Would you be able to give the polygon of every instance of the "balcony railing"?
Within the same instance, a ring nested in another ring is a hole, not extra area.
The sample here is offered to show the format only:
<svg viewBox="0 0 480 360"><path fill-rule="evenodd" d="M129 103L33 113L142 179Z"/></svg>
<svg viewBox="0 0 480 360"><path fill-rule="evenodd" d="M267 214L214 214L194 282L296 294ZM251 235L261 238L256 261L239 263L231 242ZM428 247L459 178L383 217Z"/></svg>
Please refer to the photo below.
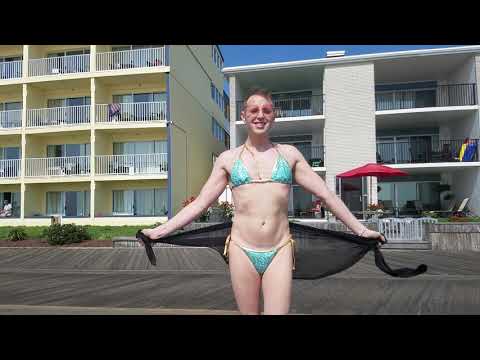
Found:
<svg viewBox="0 0 480 360"><path fill-rule="evenodd" d="M479 157L478 139L470 139L468 146L465 147L464 153L466 152L465 157L460 158L461 150L465 140L441 140L439 141L417 140L377 143L377 163L390 164L423 163L453 162L466 161L478 161Z"/></svg>
<svg viewBox="0 0 480 360"><path fill-rule="evenodd" d="M90 123L90 105L83 105L81 106L59 107L27 110L27 127L57 126L73 125L77 125Z"/></svg>
<svg viewBox="0 0 480 360"><path fill-rule="evenodd" d="M3 178L16 178L20 176L21 163L21 159L9 159L5 160L0 160L0 179Z"/></svg>
<svg viewBox="0 0 480 360"><path fill-rule="evenodd" d="M323 95L314 95L312 96L296 97L294 96L281 99L273 99L273 104L275 108L277 118L292 117L302 117L319 115L323 115ZM237 101L237 121L241 121L240 114L243 108L243 101Z"/></svg>
<svg viewBox="0 0 480 360"><path fill-rule="evenodd" d="M477 104L476 93L476 84L457 84L455 85L443 85L431 88L415 89L409 89L390 91L377 91L375 95L376 97L376 111L418 108L431 107L464 106Z"/></svg>
<svg viewBox="0 0 480 360"><path fill-rule="evenodd" d="M39 177L62 176L69 176L90 175L90 156L73 156L69 157L60 157L38 158L26 158L26 177Z"/></svg>
<svg viewBox="0 0 480 360"><path fill-rule="evenodd" d="M28 76L38 76L62 74L89 72L90 70L90 54L83 54L81 55L74 55L55 57L33 59L29 60L28 69Z"/></svg>
<svg viewBox="0 0 480 360"><path fill-rule="evenodd" d="M0 129L9 128L7 129L17 128L21 128L22 124L22 110L9 110L7 111L0 111Z"/></svg>
<svg viewBox="0 0 480 360"><path fill-rule="evenodd" d="M113 104L100 104L96 105L96 122L101 123L144 122L149 121L166 121L166 101L160 102L125 103Z"/></svg>
<svg viewBox="0 0 480 360"><path fill-rule="evenodd" d="M99 71L147 67L166 66L165 49L164 47L159 47L157 48L150 48L131 50L97 53L96 58L96 70Z"/></svg>
<svg viewBox="0 0 480 360"><path fill-rule="evenodd" d="M22 65L23 61L19 60L18 61L4 62L0 63L0 79L8 79L21 78L22 76Z"/></svg>
<svg viewBox="0 0 480 360"><path fill-rule="evenodd" d="M294 146L302 153L306 160L313 167L324 167L324 145L299 144Z"/></svg>
<svg viewBox="0 0 480 360"><path fill-rule="evenodd" d="M155 153L151 154L119 155L101 155L95 157L96 167L96 175L136 175L159 174L165 174L168 170L168 154L164 153Z"/></svg>

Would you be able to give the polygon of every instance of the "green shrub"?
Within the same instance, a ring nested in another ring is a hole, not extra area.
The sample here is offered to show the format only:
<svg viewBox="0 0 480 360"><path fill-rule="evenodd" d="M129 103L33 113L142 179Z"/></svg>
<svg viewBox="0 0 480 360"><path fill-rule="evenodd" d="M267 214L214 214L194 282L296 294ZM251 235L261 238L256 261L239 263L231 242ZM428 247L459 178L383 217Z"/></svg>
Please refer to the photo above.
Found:
<svg viewBox="0 0 480 360"><path fill-rule="evenodd" d="M8 240L13 241L18 241L25 240L27 237L26 231L24 227L15 227L10 230L7 236Z"/></svg>
<svg viewBox="0 0 480 360"><path fill-rule="evenodd" d="M74 243L78 243L84 240L89 240L90 236L84 226L80 226L73 224L52 224L46 231L46 236L47 240L50 245L61 245Z"/></svg>

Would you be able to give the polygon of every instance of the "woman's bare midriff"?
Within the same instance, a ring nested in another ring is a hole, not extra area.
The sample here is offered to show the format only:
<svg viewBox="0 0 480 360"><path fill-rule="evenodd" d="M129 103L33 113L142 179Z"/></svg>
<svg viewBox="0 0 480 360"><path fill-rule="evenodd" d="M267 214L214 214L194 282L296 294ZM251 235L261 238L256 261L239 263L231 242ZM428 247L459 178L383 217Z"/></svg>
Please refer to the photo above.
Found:
<svg viewBox="0 0 480 360"><path fill-rule="evenodd" d="M282 242L287 240L289 236L288 207L288 203L290 186L285 184L269 182L267 183L252 183L239 186L232 190L233 201L235 205L235 216L233 222L231 233L231 238L240 245L257 250L268 250L274 248Z"/></svg>

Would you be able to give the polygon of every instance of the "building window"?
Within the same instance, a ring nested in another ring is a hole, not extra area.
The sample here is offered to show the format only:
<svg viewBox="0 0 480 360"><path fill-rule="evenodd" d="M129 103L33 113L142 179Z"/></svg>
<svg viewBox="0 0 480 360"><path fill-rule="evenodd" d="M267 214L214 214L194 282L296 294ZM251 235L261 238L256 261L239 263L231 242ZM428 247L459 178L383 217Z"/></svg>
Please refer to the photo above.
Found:
<svg viewBox="0 0 480 360"><path fill-rule="evenodd" d="M46 192L46 216L57 215L76 217L81 217L90 216L90 191L69 191L65 192Z"/></svg>
<svg viewBox="0 0 480 360"><path fill-rule="evenodd" d="M221 92L217 89L213 83L211 83L211 95L212 99L217 105L222 112L223 112L225 107L224 98Z"/></svg>
<svg viewBox="0 0 480 360"><path fill-rule="evenodd" d="M156 188L154 189L117 190L113 190L113 215L116 216L122 215L131 216L160 216L167 215L168 209L167 203L168 201L168 194L166 189L162 188Z"/></svg>
<svg viewBox="0 0 480 360"><path fill-rule="evenodd" d="M220 71L223 67L223 59L221 54L217 45L212 45L212 58L213 62L217 67Z"/></svg>
<svg viewBox="0 0 480 360"><path fill-rule="evenodd" d="M216 89L213 83L211 83L211 96L212 100L216 101L215 100L215 93L216 95L215 91Z"/></svg>
<svg viewBox="0 0 480 360"><path fill-rule="evenodd" d="M221 142L225 142L225 131L213 117L212 118L212 134L217 140Z"/></svg>
<svg viewBox="0 0 480 360"><path fill-rule="evenodd" d="M224 90L223 95L224 113L226 119L229 120L230 116L230 111L229 106L230 100L228 96Z"/></svg>

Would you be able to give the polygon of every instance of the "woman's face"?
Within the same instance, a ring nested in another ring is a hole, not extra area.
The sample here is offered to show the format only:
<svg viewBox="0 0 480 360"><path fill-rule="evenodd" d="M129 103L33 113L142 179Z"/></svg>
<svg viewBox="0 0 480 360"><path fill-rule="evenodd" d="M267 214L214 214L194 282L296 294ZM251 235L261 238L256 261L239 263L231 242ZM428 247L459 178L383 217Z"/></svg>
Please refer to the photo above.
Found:
<svg viewBox="0 0 480 360"><path fill-rule="evenodd" d="M252 95L248 100L245 107L241 113L241 116L246 125L249 132L258 135L263 135L267 133L271 128L275 119L275 113L273 105L271 101L264 97L260 95Z"/></svg>

